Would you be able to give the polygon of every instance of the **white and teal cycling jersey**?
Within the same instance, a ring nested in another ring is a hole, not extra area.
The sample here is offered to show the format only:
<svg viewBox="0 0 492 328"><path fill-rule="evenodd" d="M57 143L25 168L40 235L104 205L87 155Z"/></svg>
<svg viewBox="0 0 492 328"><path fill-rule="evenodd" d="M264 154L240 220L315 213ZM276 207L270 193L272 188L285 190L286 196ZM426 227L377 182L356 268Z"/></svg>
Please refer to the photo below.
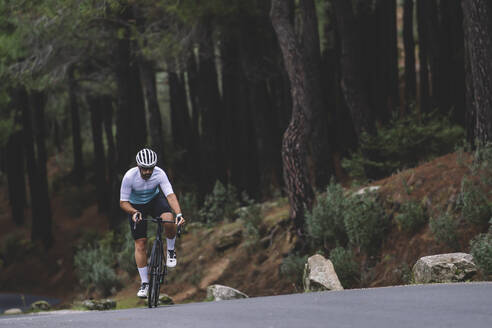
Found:
<svg viewBox="0 0 492 328"><path fill-rule="evenodd" d="M159 192L159 186L166 197L173 192L172 187L164 170L156 166L151 176L148 180L144 180L141 176L138 167L135 167L127 171L123 178L120 193L120 201L128 201L133 204L145 204L151 201Z"/></svg>

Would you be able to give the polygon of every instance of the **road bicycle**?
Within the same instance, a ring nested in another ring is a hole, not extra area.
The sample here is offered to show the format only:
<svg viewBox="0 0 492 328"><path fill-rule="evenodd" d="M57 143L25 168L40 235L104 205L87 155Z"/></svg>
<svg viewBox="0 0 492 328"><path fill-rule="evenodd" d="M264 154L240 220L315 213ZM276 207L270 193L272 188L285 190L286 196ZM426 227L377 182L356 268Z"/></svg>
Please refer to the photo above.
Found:
<svg viewBox="0 0 492 328"><path fill-rule="evenodd" d="M160 286L164 283L164 279L167 274L166 258L163 249L163 242L162 237L163 227L163 223L177 223L173 220L163 220L159 217L156 218L142 219L134 223L134 228L139 221L149 221L157 224L156 238L153 244L151 252L150 259L148 266L149 278L148 301L148 308L157 307L159 302ZM181 225L178 225L177 236L179 237L181 233Z"/></svg>

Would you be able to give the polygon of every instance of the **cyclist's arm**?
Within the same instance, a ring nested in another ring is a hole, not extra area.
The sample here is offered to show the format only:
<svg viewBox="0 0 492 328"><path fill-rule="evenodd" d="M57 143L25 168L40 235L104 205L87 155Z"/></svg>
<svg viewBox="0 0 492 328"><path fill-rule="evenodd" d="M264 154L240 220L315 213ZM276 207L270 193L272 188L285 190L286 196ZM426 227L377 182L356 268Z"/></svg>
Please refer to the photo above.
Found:
<svg viewBox="0 0 492 328"><path fill-rule="evenodd" d="M166 196L166 197L171 208L174 212L176 214L180 214L181 212L180 206L177 198L175 194L173 193L171 193Z"/></svg>
<svg viewBox="0 0 492 328"><path fill-rule="evenodd" d="M131 205L129 201L132 188L131 183L131 179L129 175L129 171L128 171L123 178L120 191L120 208L127 213L131 215L135 215L134 214L139 211L137 210Z"/></svg>
<svg viewBox="0 0 492 328"><path fill-rule="evenodd" d="M129 201L120 201L120 208L127 213L131 215L135 214L135 213L139 211L137 210L133 207Z"/></svg>

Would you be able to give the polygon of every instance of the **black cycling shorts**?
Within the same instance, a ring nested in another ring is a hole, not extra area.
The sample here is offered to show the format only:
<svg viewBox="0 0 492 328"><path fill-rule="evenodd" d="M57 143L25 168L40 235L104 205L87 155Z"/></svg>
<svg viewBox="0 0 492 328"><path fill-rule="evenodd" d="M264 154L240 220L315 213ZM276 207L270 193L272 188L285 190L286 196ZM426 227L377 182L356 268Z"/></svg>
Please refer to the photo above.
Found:
<svg viewBox="0 0 492 328"><path fill-rule="evenodd" d="M159 217L164 213L171 213L171 209L167 200L163 193L159 192L151 201L145 204L131 204L134 208L142 213L142 219L149 215L154 218ZM134 230L134 223L132 219L132 215L128 215L128 218L132 235L135 240L147 237L147 221L142 221L137 224Z"/></svg>

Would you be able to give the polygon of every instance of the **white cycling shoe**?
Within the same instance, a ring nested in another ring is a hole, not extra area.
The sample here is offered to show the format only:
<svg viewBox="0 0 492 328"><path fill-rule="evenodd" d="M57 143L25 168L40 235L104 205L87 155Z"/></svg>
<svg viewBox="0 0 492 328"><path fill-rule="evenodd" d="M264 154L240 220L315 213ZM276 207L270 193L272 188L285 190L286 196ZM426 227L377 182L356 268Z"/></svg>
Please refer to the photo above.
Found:
<svg viewBox="0 0 492 328"><path fill-rule="evenodd" d="M176 254L175 250L168 250L168 254L166 262L167 267L172 268L173 268L176 266L177 262Z"/></svg>
<svg viewBox="0 0 492 328"><path fill-rule="evenodd" d="M149 284L147 283L142 283L142 284L138 292L137 291L137 296L140 298L147 298L148 294Z"/></svg>

